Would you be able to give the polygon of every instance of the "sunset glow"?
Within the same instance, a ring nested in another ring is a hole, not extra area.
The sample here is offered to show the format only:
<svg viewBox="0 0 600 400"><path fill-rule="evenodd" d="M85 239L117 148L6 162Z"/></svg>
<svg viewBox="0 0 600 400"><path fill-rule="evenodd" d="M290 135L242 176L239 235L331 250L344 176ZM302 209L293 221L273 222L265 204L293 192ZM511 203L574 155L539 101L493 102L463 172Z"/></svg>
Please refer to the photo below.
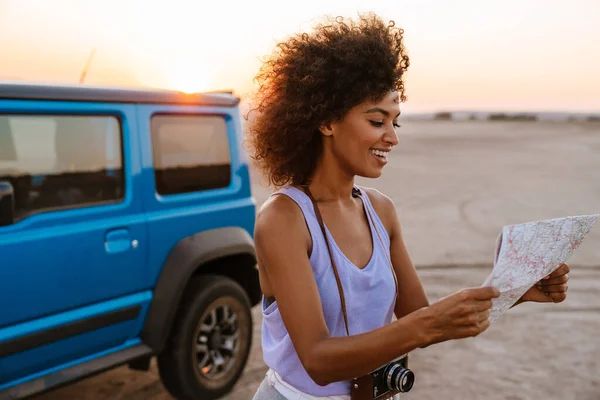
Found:
<svg viewBox="0 0 600 400"><path fill-rule="evenodd" d="M76 83L93 48L98 49L85 80L88 84L161 87L189 92L232 89L243 98L255 89L253 78L260 65L260 59L269 54L277 42L300 30L309 29L315 20L326 14L352 16L361 11L373 11L403 27L411 63L406 81L408 99L404 111L433 111L441 109L531 110L598 111L600 107L600 81L596 76L600 66L600 37L597 32L597 23L600 19L600 3L595 0L562 1L558 0L512 0L485 2L470 0L379 0L368 4L361 0L308 0L287 4L285 8L277 0L258 0L251 2L196 2L181 0L157 3L138 0L52 0L0 0L0 37L10 39L0 41L0 80L12 79Z"/></svg>

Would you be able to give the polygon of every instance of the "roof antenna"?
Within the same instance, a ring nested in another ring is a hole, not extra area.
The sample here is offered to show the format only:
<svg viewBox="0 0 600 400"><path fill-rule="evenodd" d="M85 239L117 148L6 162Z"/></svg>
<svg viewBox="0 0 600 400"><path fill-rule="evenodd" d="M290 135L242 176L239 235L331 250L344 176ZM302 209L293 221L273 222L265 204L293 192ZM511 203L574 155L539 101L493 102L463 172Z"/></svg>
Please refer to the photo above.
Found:
<svg viewBox="0 0 600 400"><path fill-rule="evenodd" d="M80 84L84 83L86 77L90 66L94 56L96 52L96 48L93 48L84 68L80 76L79 82Z"/></svg>

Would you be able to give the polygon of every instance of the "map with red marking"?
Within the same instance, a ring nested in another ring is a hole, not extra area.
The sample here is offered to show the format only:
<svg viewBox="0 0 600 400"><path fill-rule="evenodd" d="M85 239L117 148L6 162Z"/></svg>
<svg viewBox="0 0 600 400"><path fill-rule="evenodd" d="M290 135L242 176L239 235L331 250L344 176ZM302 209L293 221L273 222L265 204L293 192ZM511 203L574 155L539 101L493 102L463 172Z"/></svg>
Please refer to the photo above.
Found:
<svg viewBox="0 0 600 400"><path fill-rule="evenodd" d="M543 278L551 273L568 260L581 243L600 215L594 214L537 221L514 225L505 226L498 237L496 245L493 270L482 286L493 286L498 288L501 293L499 297L493 300L489 321L493 323L505 312L528 290Z"/></svg>

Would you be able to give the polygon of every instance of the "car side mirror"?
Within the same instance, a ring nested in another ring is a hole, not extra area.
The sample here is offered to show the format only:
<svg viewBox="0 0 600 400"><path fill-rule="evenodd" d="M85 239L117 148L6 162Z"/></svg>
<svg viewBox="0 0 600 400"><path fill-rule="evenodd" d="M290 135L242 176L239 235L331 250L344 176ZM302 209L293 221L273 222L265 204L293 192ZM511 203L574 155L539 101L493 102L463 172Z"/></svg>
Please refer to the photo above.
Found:
<svg viewBox="0 0 600 400"><path fill-rule="evenodd" d="M13 187L10 182L6 181L0 181L0 226L10 225L14 223L15 210L14 209L14 192Z"/></svg>

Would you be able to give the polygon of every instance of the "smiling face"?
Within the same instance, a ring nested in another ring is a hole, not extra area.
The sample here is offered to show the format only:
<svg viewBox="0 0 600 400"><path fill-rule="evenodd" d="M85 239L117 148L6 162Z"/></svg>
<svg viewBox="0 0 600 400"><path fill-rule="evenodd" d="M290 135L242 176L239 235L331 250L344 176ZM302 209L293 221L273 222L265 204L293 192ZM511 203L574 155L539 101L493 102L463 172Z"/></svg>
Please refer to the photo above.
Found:
<svg viewBox="0 0 600 400"><path fill-rule="evenodd" d="M348 174L371 178L375 178L380 176L387 161L388 154L398 142L397 132L399 112L399 97L396 91L389 92L380 102L366 101L351 109L342 120L323 127L321 131L326 137L324 141L324 150L330 153L339 164Z"/></svg>

